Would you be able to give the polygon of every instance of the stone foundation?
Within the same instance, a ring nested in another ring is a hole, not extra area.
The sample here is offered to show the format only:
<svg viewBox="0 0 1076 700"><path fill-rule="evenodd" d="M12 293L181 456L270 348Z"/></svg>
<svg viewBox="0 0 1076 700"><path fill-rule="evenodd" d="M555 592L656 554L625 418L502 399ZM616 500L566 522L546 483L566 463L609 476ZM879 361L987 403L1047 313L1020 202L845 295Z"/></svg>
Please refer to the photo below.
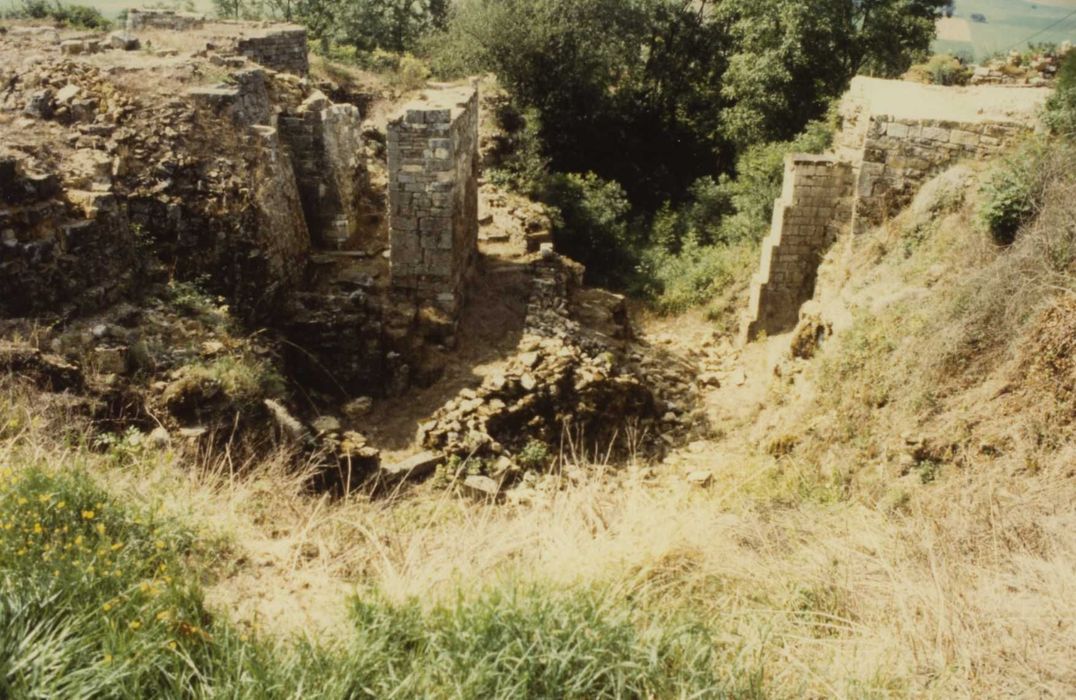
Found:
<svg viewBox="0 0 1076 700"><path fill-rule="evenodd" d="M421 100L409 105L388 127L389 188L391 264L391 283L394 291L412 294L421 305L430 305L455 319L462 305L465 279L477 254L478 93L473 87L426 91Z"/></svg>
<svg viewBox="0 0 1076 700"><path fill-rule="evenodd" d="M830 156L791 155L786 158L783 194L775 203L771 232L763 242L760 270L753 283L745 334L748 340L754 340L761 333L773 334L792 330L797 322L801 305L813 296L818 266L824 254L849 220L852 167Z"/></svg>

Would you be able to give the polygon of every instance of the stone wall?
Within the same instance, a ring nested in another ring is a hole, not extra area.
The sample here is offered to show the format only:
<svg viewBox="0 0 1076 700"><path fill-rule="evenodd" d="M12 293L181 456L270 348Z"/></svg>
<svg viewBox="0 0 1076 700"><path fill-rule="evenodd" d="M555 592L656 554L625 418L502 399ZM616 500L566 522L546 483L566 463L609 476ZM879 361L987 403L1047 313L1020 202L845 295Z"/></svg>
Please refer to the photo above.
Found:
<svg viewBox="0 0 1076 700"><path fill-rule="evenodd" d="M327 248L339 248L353 240L359 229L360 217L360 192L365 170L362 160L362 120L357 108L349 104L331 104L323 94L316 92L293 113L281 114L277 120L283 141L290 152L308 227L315 242Z"/></svg>
<svg viewBox="0 0 1076 700"><path fill-rule="evenodd" d="M159 29L177 31L185 31L201 28L205 22L205 15L163 9L131 8L128 12L126 22L126 32L132 32L147 29Z"/></svg>
<svg viewBox="0 0 1076 700"><path fill-rule="evenodd" d="M0 239L0 317L20 316L41 312L89 311L119 300L138 281L139 271L134 237L124 209L113 193L89 189L65 191L56 175L36 173L23 159L13 155L0 155Z"/></svg>
<svg viewBox="0 0 1076 700"><path fill-rule="evenodd" d="M1016 137L1029 131L1024 124L995 122L961 123L948 121L901 119L883 115L872 115L863 130L862 148L853 161L856 171L854 230L858 233L877 225L909 204L921 186L930 178L962 158L983 159L996 154Z"/></svg>
<svg viewBox="0 0 1076 700"><path fill-rule="evenodd" d="M760 269L753 282L745 334L748 340L753 340L762 332L773 334L790 330L797 324L800 306L813 296L818 265L826 250L846 226L851 214L850 201L852 178L852 167L832 156L816 156L797 154L786 157L783 193L775 203L771 232L763 242Z"/></svg>
<svg viewBox="0 0 1076 700"><path fill-rule="evenodd" d="M236 52L263 66L279 71L304 76L309 72L307 37L306 28L294 25L288 25L252 36L239 38L236 43Z"/></svg>
<svg viewBox="0 0 1076 700"><path fill-rule="evenodd" d="M269 123L273 110L269 95L265 71L256 66L232 72L230 83L223 83L212 86L201 86L187 89L187 95L192 101L219 116L228 117L241 126L250 126Z"/></svg>
<svg viewBox="0 0 1076 700"><path fill-rule="evenodd" d="M477 175L478 94L476 89L468 87L427 91L421 101L409 105L388 127L389 188L391 265L391 283L395 291L413 295L420 304L429 305L455 319L462 305L465 281L477 253L478 216Z"/></svg>

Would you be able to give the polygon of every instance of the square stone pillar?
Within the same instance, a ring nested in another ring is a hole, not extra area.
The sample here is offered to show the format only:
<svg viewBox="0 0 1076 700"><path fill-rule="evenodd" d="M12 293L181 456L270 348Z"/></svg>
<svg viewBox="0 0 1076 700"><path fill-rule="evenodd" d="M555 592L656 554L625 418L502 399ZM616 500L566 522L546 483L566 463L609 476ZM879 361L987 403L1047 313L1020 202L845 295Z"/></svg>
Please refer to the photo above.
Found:
<svg viewBox="0 0 1076 700"><path fill-rule="evenodd" d="M478 93L470 86L430 89L388 124L389 216L391 258L390 277L393 290L411 295L421 306L432 306L452 319L457 319L463 301L465 281L477 254L478 214L477 178L478 158Z"/></svg>

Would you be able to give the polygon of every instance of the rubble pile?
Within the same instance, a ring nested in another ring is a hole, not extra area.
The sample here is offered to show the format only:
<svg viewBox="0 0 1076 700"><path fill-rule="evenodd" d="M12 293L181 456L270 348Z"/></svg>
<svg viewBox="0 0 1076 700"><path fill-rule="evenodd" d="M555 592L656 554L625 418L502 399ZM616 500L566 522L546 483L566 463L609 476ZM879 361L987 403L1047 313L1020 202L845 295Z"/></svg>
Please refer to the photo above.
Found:
<svg viewBox="0 0 1076 700"><path fill-rule="evenodd" d="M622 454L638 445L629 444L632 427L641 434L657 419L657 403L641 376L624 370L622 349L611 337L585 332L572 317L572 298L581 281L581 267L551 253L532 263L533 277L525 330L516 355L507 362L502 373L488 377L477 390L464 390L420 427L420 440L425 447L472 462L479 461L491 471L507 469L513 458L535 440L555 449L566 444Z"/></svg>
<svg viewBox="0 0 1076 700"><path fill-rule="evenodd" d="M969 81L971 85L1025 85L1033 87L1042 87L1048 85L1056 76L1062 61L1072 47L1069 42L1064 42L1054 50L1042 52L1029 56L1014 50L1003 58L997 58L975 67Z"/></svg>

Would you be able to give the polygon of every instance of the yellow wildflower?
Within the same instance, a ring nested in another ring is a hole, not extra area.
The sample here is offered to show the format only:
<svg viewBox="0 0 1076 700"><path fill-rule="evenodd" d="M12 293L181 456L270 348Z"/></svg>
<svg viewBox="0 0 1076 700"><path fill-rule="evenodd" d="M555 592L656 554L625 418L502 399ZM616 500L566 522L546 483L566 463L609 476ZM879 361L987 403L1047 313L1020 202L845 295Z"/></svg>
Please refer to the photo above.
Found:
<svg viewBox="0 0 1076 700"><path fill-rule="evenodd" d="M51 499L51 495L47 494L43 494L38 497L38 501L41 503L48 503Z"/></svg>
<svg viewBox="0 0 1076 700"><path fill-rule="evenodd" d="M18 504L21 505L25 505L29 502L28 501L25 497L20 497L18 500Z"/></svg>
<svg viewBox="0 0 1076 700"><path fill-rule="evenodd" d="M169 650L173 651L177 649L177 645L175 641L169 641L167 646Z"/></svg>
<svg viewBox="0 0 1076 700"><path fill-rule="evenodd" d="M134 620L129 623L129 628L134 631L136 631L142 627L141 622L137 620Z"/></svg>
<svg viewBox="0 0 1076 700"><path fill-rule="evenodd" d="M160 611L156 616L157 621L162 622L167 622L170 618L170 613L167 611Z"/></svg>
<svg viewBox="0 0 1076 700"><path fill-rule="evenodd" d="M96 514L94 510L82 510L81 513L82 518L87 520L91 520L95 518Z"/></svg>
<svg viewBox="0 0 1076 700"><path fill-rule="evenodd" d="M114 543L111 547L112 552L113 551L117 551L123 547L123 543Z"/></svg>
<svg viewBox="0 0 1076 700"><path fill-rule="evenodd" d="M106 530L105 525L103 524L98 524L95 529L100 534L104 534Z"/></svg>
<svg viewBox="0 0 1076 700"><path fill-rule="evenodd" d="M111 603L105 602L107 603L103 604L102 608L104 612L109 612L112 608L112 607Z"/></svg>
<svg viewBox="0 0 1076 700"><path fill-rule="evenodd" d="M57 510L63 510L66 506L66 502L64 501L59 501L56 505Z"/></svg>
<svg viewBox="0 0 1076 700"><path fill-rule="evenodd" d="M42 534L43 532L43 528L39 521L34 526L33 530L35 534Z"/></svg>
<svg viewBox="0 0 1076 700"><path fill-rule="evenodd" d="M110 654L105 654L103 657L103 663L108 664L112 662L113 658L114 657Z"/></svg>
<svg viewBox="0 0 1076 700"><path fill-rule="evenodd" d="M156 549L161 550L165 548L165 543L161 540L156 540L155 545Z"/></svg>

